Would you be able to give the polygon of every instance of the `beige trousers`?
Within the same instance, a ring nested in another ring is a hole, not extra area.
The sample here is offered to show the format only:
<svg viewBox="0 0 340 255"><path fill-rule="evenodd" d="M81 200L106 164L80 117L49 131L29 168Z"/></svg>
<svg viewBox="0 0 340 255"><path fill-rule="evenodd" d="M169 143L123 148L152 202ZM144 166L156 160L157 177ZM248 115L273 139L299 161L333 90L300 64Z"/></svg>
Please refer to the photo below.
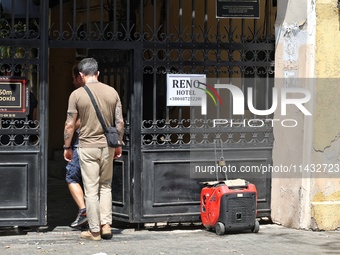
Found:
<svg viewBox="0 0 340 255"><path fill-rule="evenodd" d="M112 196L111 189L113 173L113 168L114 148L106 147L101 148L78 148L81 171L83 181L87 215L90 231L95 232L100 232L100 225L108 224L112 224Z"/></svg>

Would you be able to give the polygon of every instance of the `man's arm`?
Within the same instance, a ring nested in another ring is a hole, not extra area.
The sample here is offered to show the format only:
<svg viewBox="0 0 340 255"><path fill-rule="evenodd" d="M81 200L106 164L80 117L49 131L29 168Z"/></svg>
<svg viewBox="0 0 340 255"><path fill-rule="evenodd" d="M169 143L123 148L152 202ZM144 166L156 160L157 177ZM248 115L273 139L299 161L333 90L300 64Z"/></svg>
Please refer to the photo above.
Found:
<svg viewBox="0 0 340 255"><path fill-rule="evenodd" d="M72 113L68 112L67 115L66 122L65 120L64 135L64 159L67 161L71 161L72 159L72 155L71 144L74 132L75 132L76 127L76 123L78 114L76 113Z"/></svg>
<svg viewBox="0 0 340 255"><path fill-rule="evenodd" d="M70 147L71 145L73 135L76 128L77 113L72 113L68 112L67 115L66 122L65 120L64 135L64 146L66 147Z"/></svg>
<svg viewBox="0 0 340 255"><path fill-rule="evenodd" d="M122 107L120 99L117 102L115 112L115 124L118 134L119 138L119 142L122 144L124 132L124 123L122 111Z"/></svg>

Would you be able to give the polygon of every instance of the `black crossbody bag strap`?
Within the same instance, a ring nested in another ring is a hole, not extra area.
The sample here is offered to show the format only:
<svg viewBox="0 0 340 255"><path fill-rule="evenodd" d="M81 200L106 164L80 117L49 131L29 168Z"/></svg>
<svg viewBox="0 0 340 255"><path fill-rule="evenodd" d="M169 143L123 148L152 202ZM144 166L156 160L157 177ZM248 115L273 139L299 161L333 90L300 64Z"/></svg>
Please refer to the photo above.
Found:
<svg viewBox="0 0 340 255"><path fill-rule="evenodd" d="M86 91L88 94L91 100L96 112L98 118L104 130L104 132L107 132L107 126L106 126L103 118L101 113L95 100L92 93L91 92L89 88L85 85L83 86Z"/></svg>

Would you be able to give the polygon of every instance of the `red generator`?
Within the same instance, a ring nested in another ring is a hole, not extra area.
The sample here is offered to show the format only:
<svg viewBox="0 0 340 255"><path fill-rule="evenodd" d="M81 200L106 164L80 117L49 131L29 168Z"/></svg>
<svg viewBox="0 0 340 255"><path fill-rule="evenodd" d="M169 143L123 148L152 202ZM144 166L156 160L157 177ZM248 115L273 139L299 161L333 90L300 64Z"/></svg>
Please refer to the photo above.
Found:
<svg viewBox="0 0 340 255"><path fill-rule="evenodd" d="M221 235L225 234L225 232L229 232L250 230L255 233L259 232L260 225L256 218L257 212L257 191L255 185L240 179L234 180L205 182L205 187L201 190L200 209L201 220L204 226L208 229L215 229L216 234Z"/></svg>

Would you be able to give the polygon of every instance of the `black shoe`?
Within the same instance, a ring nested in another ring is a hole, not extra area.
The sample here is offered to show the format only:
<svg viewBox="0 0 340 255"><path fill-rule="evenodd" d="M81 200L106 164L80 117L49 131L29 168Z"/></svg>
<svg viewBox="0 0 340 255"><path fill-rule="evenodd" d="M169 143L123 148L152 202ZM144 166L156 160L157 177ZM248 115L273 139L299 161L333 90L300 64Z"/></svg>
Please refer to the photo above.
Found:
<svg viewBox="0 0 340 255"><path fill-rule="evenodd" d="M86 211L80 211L77 216L76 220L75 221L71 223L71 227L76 228L74 227L79 227L87 223L87 220Z"/></svg>
<svg viewBox="0 0 340 255"><path fill-rule="evenodd" d="M80 230L85 231L89 230L89 226L88 223L84 223L84 224L80 226Z"/></svg>

